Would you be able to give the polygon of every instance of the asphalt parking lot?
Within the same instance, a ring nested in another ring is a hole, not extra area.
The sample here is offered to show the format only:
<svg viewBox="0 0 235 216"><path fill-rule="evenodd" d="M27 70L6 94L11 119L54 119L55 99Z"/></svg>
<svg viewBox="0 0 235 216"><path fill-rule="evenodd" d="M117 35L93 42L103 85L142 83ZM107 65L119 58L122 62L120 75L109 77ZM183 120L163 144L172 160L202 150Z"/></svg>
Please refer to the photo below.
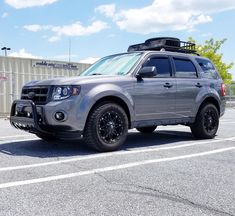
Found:
<svg viewBox="0 0 235 216"><path fill-rule="evenodd" d="M227 109L225 116L221 120L220 127L215 140L195 140L192 136L188 127L176 126L159 127L152 135L143 135L134 130L130 131L127 142L120 151L109 153L97 153L82 146L81 141L75 142L46 143L40 140L33 135L12 128L7 120L0 119L0 215L6 216L11 215L123 215L142 215L146 216L153 215L235 215L235 109Z"/></svg>

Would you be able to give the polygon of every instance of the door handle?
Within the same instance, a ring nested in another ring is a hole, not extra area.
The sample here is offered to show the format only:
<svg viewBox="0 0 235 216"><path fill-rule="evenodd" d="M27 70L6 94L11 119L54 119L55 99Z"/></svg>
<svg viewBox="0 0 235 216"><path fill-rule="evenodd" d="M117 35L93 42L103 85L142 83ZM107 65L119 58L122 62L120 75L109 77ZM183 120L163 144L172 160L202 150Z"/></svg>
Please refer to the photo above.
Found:
<svg viewBox="0 0 235 216"><path fill-rule="evenodd" d="M199 83L198 82L195 86L199 88L201 88L203 86Z"/></svg>
<svg viewBox="0 0 235 216"><path fill-rule="evenodd" d="M171 88L173 85L174 84L166 83L164 85L165 88Z"/></svg>

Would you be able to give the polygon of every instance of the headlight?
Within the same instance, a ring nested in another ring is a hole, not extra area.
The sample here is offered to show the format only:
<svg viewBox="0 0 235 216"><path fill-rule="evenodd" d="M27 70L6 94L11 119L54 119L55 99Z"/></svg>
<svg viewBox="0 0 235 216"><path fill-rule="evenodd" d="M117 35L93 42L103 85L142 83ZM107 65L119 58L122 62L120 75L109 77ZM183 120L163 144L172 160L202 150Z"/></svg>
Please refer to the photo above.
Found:
<svg viewBox="0 0 235 216"><path fill-rule="evenodd" d="M54 101L61 100L68 98L71 96L79 95L81 88L80 86L55 86L53 90L52 98Z"/></svg>

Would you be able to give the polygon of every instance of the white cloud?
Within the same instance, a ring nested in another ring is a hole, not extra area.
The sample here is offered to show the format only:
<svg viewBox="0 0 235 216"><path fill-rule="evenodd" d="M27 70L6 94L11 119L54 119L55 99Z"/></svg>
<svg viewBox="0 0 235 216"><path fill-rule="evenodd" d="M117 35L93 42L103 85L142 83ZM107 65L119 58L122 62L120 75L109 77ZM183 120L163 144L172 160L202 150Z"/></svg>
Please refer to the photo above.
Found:
<svg viewBox="0 0 235 216"><path fill-rule="evenodd" d="M52 28L52 31L56 33L60 36L62 35L69 36L85 36L93 34L99 32L104 29L108 28L108 27L107 23L100 21L94 21L92 24L86 27L85 27L80 23L82 22L77 22L70 25L58 26Z"/></svg>
<svg viewBox="0 0 235 216"><path fill-rule="evenodd" d="M48 58L58 60L68 61L70 59L77 57L77 55L75 54L69 54L71 55L67 54L61 54L63 55L58 55L50 57Z"/></svg>
<svg viewBox="0 0 235 216"><path fill-rule="evenodd" d="M192 0L181 0L179 4L174 5L174 6L176 10L185 11L183 10L199 13L216 13L229 10L235 9L235 4L234 0L222 0L224 1L218 0L196 0L198 1ZM173 0L169 1L173 4ZM170 0L166 0L168 1Z"/></svg>
<svg viewBox="0 0 235 216"><path fill-rule="evenodd" d="M53 43L54 42L61 40L60 39L60 37L58 36L53 36L49 38L48 41Z"/></svg>
<svg viewBox="0 0 235 216"><path fill-rule="evenodd" d="M194 20L193 18L192 25L196 25L202 23L212 22L212 18L210 16L201 14L202 15L197 16Z"/></svg>
<svg viewBox="0 0 235 216"><path fill-rule="evenodd" d="M55 42L60 40L61 38L61 36L87 36L92 34L97 33L107 28L109 28L108 27L107 23L100 21L95 21L90 24L92 25L84 26L79 21L74 23L73 24L60 26L44 25L39 25L35 24L31 25L24 25L23 28L29 31L33 32L46 31L50 31L55 34L48 39L49 42Z"/></svg>
<svg viewBox="0 0 235 216"><path fill-rule="evenodd" d="M105 15L107 17L114 17L116 9L116 5L114 4L104 4L106 5L101 5L95 8L95 12L98 12Z"/></svg>
<svg viewBox="0 0 235 216"><path fill-rule="evenodd" d="M101 58L93 57L89 57L85 59L79 61L79 63L90 64L92 64L99 60Z"/></svg>
<svg viewBox="0 0 235 216"><path fill-rule="evenodd" d="M201 37L212 37L213 34L209 32L210 33L203 33L202 32Z"/></svg>
<svg viewBox="0 0 235 216"><path fill-rule="evenodd" d="M177 1L171 0L166 0L162 1L158 0L154 0L152 4L148 6L141 8L135 9L131 9L119 11L112 17L121 30L143 34L147 34L155 32L172 31L185 30L190 31L194 29L196 25L205 23L212 22L211 13L218 13L223 11L235 9L235 0L222 0L224 1L216 0L181 0Z"/></svg>
<svg viewBox="0 0 235 216"><path fill-rule="evenodd" d="M27 51L23 48L19 50L20 51L10 53L8 56L14 57L18 57L31 58L41 58L43 57L33 55L33 54L26 52Z"/></svg>
<svg viewBox="0 0 235 216"><path fill-rule="evenodd" d="M29 31L36 32L44 30L48 30L53 27L48 25L42 25L34 24L32 25L24 25L23 28Z"/></svg>
<svg viewBox="0 0 235 216"><path fill-rule="evenodd" d="M9 16L10 15L6 12L4 12L1 16L1 18L5 18Z"/></svg>
<svg viewBox="0 0 235 216"><path fill-rule="evenodd" d="M38 25L25 25L23 28L29 31L36 32L41 31L42 30L42 26Z"/></svg>
<svg viewBox="0 0 235 216"><path fill-rule="evenodd" d="M57 2L59 0L5 0L5 4L6 3L11 6L17 9L28 8L28 7L43 6Z"/></svg>

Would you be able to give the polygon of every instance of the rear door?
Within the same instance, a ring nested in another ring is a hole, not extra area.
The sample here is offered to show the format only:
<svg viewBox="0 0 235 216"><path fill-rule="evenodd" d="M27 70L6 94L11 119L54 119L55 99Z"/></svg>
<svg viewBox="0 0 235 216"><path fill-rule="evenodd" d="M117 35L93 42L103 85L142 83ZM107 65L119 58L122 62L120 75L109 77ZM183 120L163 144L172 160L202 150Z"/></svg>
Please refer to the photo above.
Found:
<svg viewBox="0 0 235 216"><path fill-rule="evenodd" d="M172 67L168 56L164 55L152 55L148 57L144 63L143 63L142 67L147 66L155 66L157 70L158 74L154 77L148 78L144 78L141 80L137 80L135 86L133 94L134 103L135 103L136 120L152 120L157 119L155 120L164 119L175 118L175 101L176 85L175 80L172 76Z"/></svg>
<svg viewBox="0 0 235 216"><path fill-rule="evenodd" d="M175 73L176 85L176 113L177 117L181 118L184 117L194 117L195 115L196 99L198 95L202 89L204 84L203 80L200 77L196 67L194 63L190 58L178 56L173 56L171 59L173 63L174 73Z"/></svg>

